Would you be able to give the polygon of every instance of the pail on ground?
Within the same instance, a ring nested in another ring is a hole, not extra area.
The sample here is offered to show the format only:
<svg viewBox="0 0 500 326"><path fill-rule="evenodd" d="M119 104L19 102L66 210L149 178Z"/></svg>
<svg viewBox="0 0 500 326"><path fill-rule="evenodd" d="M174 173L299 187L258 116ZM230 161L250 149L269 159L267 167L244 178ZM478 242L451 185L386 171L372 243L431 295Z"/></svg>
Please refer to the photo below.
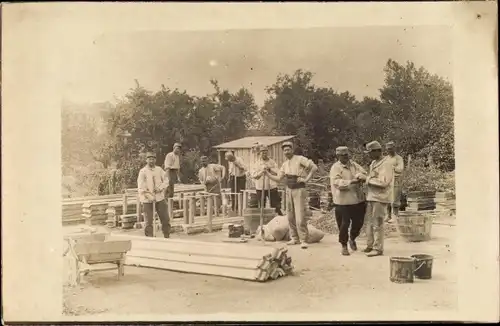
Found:
<svg viewBox="0 0 500 326"><path fill-rule="evenodd" d="M414 279L415 259L408 257L390 257L390 281L397 283L413 283Z"/></svg>
<svg viewBox="0 0 500 326"><path fill-rule="evenodd" d="M417 254L410 256L415 259L415 263L414 276L419 279L431 279L432 275L433 256L425 254Z"/></svg>

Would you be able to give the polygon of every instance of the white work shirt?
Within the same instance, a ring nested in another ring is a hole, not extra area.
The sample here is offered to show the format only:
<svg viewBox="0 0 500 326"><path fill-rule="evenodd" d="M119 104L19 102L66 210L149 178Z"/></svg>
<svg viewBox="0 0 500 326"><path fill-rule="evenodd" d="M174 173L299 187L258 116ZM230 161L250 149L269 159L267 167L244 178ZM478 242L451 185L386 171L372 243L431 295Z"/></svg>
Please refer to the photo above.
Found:
<svg viewBox="0 0 500 326"><path fill-rule="evenodd" d="M307 176L309 170L315 165L313 161L303 156L299 155L293 155L290 159L286 159L279 171L285 175L290 175L299 177L303 177L303 178Z"/></svg>
<svg viewBox="0 0 500 326"><path fill-rule="evenodd" d="M165 169L174 169L179 170L180 168L180 159L179 155L178 155L173 152L171 152L167 154L165 158L164 165Z"/></svg>
<svg viewBox="0 0 500 326"><path fill-rule="evenodd" d="M394 174L395 178L396 178L400 177L404 170L404 161L402 157L400 155L396 154L394 156L386 155L387 159L390 161L394 168Z"/></svg>
<svg viewBox="0 0 500 326"><path fill-rule="evenodd" d="M269 167L274 173L278 174L278 168L276 162L269 157L267 161L260 159L256 161L254 170L252 174L254 180L256 190L266 190L273 189L277 188L278 184L277 182L266 176L265 181L262 175L264 168Z"/></svg>
<svg viewBox="0 0 500 326"><path fill-rule="evenodd" d="M200 179L201 184L205 184L208 178L212 178L214 181L212 182L219 182L221 178L222 171L224 170L224 166L217 164L209 164L205 167L200 168L198 175L199 181Z"/></svg>
<svg viewBox="0 0 500 326"><path fill-rule="evenodd" d="M238 177L245 176L246 167L243 162L243 161L240 157L236 157L235 155L235 161L238 165L242 167L243 168L238 167L233 163L235 162L228 162L228 171L229 175L235 176Z"/></svg>
<svg viewBox="0 0 500 326"><path fill-rule="evenodd" d="M366 175L367 173L361 166L354 161L350 160L347 164L344 164L339 161L333 164L330 171L330 179L333 203L337 205L354 205L363 202L365 198L361 183L355 184L350 184L351 180L355 179L357 174Z"/></svg>
<svg viewBox="0 0 500 326"><path fill-rule="evenodd" d="M161 167L157 166L151 168L148 166L144 166L139 172L137 181L138 187L139 198L142 203L152 203L152 194L156 194L154 196L156 203L165 199L165 189L167 188L169 179L165 171ZM159 192L155 192L155 188L159 188Z"/></svg>

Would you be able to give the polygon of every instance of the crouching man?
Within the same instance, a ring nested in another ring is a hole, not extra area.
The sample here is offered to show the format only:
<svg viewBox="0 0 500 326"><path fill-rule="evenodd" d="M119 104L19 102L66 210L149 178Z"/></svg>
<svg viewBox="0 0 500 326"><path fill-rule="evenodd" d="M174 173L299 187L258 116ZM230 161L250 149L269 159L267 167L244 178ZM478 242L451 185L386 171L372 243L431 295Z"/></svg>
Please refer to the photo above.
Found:
<svg viewBox="0 0 500 326"><path fill-rule="evenodd" d="M279 182L284 179L286 184L287 209L291 240L287 244L292 245L301 244L301 248L306 249L309 235L308 232L306 214L306 201L307 195L306 184L317 170L317 166L309 159L300 155L294 155L293 150L293 144L290 142L283 142L282 148L286 159L276 177L269 168L265 169L266 176L275 181Z"/></svg>
<svg viewBox="0 0 500 326"><path fill-rule="evenodd" d="M343 247L341 253L346 256L350 255L347 245L349 244L353 251L357 250L356 238L357 238L363 225L366 205L365 198L362 187L362 180L366 179L366 171L357 163L350 159L347 147L341 146L336 149L337 162L332 165L330 172L330 177L332 196L335 207L335 216L339 231L339 241Z"/></svg>
<svg viewBox="0 0 500 326"><path fill-rule="evenodd" d="M393 176L393 166L392 162L382 155L382 148L379 142L374 141L367 144L365 152L369 154L372 161L370 165L369 173L366 179L367 189L367 205L365 218L367 238L367 246L364 252L370 257L382 255L384 250L384 221L391 201L392 191L391 187Z"/></svg>
<svg viewBox="0 0 500 326"><path fill-rule="evenodd" d="M163 233L165 238L169 238L170 232L170 223L168 213L167 204L165 198L165 191L169 184L169 180L164 170L160 167L156 165L156 153L148 152L146 156L146 166L141 169L137 178L139 198L143 206L146 223L145 230L145 235L149 237L153 237L153 224L155 209L159 216Z"/></svg>

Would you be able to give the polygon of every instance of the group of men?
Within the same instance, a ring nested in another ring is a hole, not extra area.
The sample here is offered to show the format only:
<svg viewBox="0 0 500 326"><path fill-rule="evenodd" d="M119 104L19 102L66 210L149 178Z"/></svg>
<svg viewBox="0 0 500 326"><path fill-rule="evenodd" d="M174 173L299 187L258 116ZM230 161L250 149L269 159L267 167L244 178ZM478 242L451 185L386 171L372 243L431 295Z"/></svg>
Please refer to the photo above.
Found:
<svg viewBox="0 0 500 326"><path fill-rule="evenodd" d="M332 196L335 207L335 216L339 231L339 241L342 246L342 255L349 255L348 244L353 252L357 250L356 240L362 227L366 222L367 246L363 251L370 257L382 255L384 248L384 222L390 222L391 215L398 215L401 191L401 177L404 167L403 159L395 151L395 146L393 142L386 143L387 156L382 155L382 146L377 140L366 144L366 152L372 161L368 172L350 158L348 148L342 145L336 149L337 161L330 170L330 177ZM259 205L266 205L267 198L277 214L282 215L281 200L278 190L278 184L282 182L286 185L287 212L291 239L287 244L307 248L309 238L306 213L308 204L306 200L307 196L306 184L318 169L313 161L301 155L294 154L294 145L287 141L282 144L285 161L280 168L269 155L267 146L258 146L258 158L250 172L241 158L229 151L225 155L228 165L228 182L231 189L231 206L234 211L237 207L237 194L246 188L247 177L254 180ZM152 236L154 208L159 215L164 236L168 239L170 232L170 225L165 197L173 197L174 185L180 178L180 156L181 145L176 143L172 152L167 154L164 163L165 171L160 167L155 165L156 155L152 152L147 153L146 166L140 170L138 178L138 188L141 202L143 203L146 223L145 236ZM223 165L210 163L207 156L203 156L198 174L199 181L205 186L207 192L220 195L223 181L226 177L226 170ZM221 205L221 197L216 195L216 205ZM366 185L366 194L363 186Z"/></svg>
<svg viewBox="0 0 500 326"><path fill-rule="evenodd" d="M403 158L395 152L395 145L392 141L386 144L388 155L384 156L382 152L382 146L377 140L366 144L366 152L372 160L368 172L349 157L349 149L344 146L336 148L336 154L338 161L332 165L330 172L330 179L333 202L335 206L335 216L339 231L339 241L342 246L341 255L350 255L348 244L353 252L357 250L356 238L358 237L363 224L366 224L367 244L363 251L370 257L382 255L384 250L384 222L390 222L393 215L398 215L402 186L402 174L404 167ZM366 187L366 194L363 188L364 183Z"/></svg>

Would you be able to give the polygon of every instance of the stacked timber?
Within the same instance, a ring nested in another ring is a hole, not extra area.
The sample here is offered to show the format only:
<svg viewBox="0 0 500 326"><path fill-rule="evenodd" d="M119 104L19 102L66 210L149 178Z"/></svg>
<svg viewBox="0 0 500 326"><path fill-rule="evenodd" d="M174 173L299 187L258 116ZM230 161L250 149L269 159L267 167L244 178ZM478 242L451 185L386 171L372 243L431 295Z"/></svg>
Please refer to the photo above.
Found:
<svg viewBox="0 0 500 326"><path fill-rule="evenodd" d="M433 210L435 208L435 204L434 200L435 192L433 191L420 191L418 192L409 192L407 196L407 202L408 204L406 208L407 211Z"/></svg>
<svg viewBox="0 0 500 326"><path fill-rule="evenodd" d="M102 224L102 225L106 224L107 217L106 210L108 206L109 202L87 202L82 205L82 215L85 219L85 223L88 225L98 225Z"/></svg>
<svg viewBox="0 0 500 326"><path fill-rule="evenodd" d="M120 216L123 215L123 201L118 201L116 202L109 203L108 207L106 210L107 219L106 224L107 222L108 227L118 227L121 225ZM127 203L127 213L136 214L137 206L137 202L138 201L134 200Z"/></svg>
<svg viewBox="0 0 500 326"><path fill-rule="evenodd" d="M71 203L63 203L62 208L62 224L65 225L80 224L85 223L85 218L82 217L82 203L78 202L74 203L69 202Z"/></svg>
<svg viewBox="0 0 500 326"><path fill-rule="evenodd" d="M110 235L110 240L129 240L133 243L131 250L127 252L125 265L154 268L180 272L218 276L261 282L276 279L291 274L293 267L286 248L276 248L268 246L257 246L253 245L245 246L233 243L218 243L184 240L144 237L140 236L118 235Z"/></svg>
<svg viewBox="0 0 500 326"><path fill-rule="evenodd" d="M172 221L172 225L174 232L180 229L186 234L189 235L201 233L206 232L213 232L223 230L224 224L239 224L243 223L243 217L235 216L237 217L214 217L210 223L207 218L199 218L194 221L194 223L187 224L185 223L181 223L177 220Z"/></svg>
<svg viewBox="0 0 500 326"><path fill-rule="evenodd" d="M456 209L456 203L455 196L453 193L449 192L436 192L434 200L436 205L436 207L435 208L437 212L454 212Z"/></svg>
<svg viewBox="0 0 500 326"><path fill-rule="evenodd" d="M137 221L137 214L135 213L131 214L121 215L119 217L119 224L120 224L122 229L132 229ZM157 217L156 217L157 219L159 218Z"/></svg>

